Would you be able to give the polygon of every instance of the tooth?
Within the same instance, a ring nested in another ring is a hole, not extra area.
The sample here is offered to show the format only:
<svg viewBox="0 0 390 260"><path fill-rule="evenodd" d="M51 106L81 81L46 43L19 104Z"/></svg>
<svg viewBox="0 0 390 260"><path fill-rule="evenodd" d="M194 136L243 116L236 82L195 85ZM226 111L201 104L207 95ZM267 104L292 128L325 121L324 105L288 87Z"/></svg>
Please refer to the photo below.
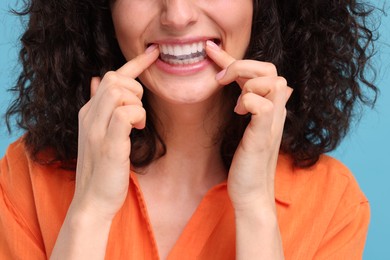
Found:
<svg viewBox="0 0 390 260"><path fill-rule="evenodd" d="M165 54L166 54L170 53L168 51L167 45L160 45L160 51Z"/></svg>
<svg viewBox="0 0 390 260"><path fill-rule="evenodd" d="M202 42L199 42L197 45L197 50L198 52L202 52L203 48L203 46Z"/></svg>
<svg viewBox="0 0 390 260"><path fill-rule="evenodd" d="M169 44L162 44L159 46L161 54L161 58L166 62L173 65L178 65L191 64L199 62L205 59L205 42L196 42L189 44L177 44L173 45Z"/></svg>
<svg viewBox="0 0 390 260"><path fill-rule="evenodd" d="M191 53L196 53L197 51L197 45L198 44L194 43L192 44L191 45Z"/></svg>
<svg viewBox="0 0 390 260"><path fill-rule="evenodd" d="M182 46L184 47L182 48L184 53L182 54L189 55L191 54L191 45L187 44Z"/></svg>
<svg viewBox="0 0 390 260"><path fill-rule="evenodd" d="M183 55L183 51L181 47L182 46L177 45L172 46L175 48L173 48L174 50L174 55L176 56Z"/></svg>
<svg viewBox="0 0 390 260"><path fill-rule="evenodd" d="M168 54L170 55L174 55L174 50L172 45L167 45Z"/></svg>

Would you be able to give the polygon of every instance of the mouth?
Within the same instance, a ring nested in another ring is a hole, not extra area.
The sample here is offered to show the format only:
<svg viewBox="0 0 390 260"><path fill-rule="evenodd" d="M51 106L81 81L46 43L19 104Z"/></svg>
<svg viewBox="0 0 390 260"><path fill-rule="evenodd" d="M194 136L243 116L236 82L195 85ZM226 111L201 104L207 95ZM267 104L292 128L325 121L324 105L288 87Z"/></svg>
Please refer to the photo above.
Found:
<svg viewBox="0 0 390 260"><path fill-rule="evenodd" d="M202 61L206 59L207 55L205 49L206 43L205 39L201 41L197 41L188 43L160 43L159 46L160 54L159 58L164 62L173 65L187 65L197 63ZM220 45L220 40L216 39L212 39L216 44Z"/></svg>

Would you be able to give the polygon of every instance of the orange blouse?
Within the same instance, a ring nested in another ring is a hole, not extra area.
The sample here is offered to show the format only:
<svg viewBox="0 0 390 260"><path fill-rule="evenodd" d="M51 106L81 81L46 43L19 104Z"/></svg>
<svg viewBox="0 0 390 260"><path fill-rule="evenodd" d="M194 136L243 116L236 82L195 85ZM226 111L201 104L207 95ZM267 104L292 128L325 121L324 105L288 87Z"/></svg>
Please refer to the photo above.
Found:
<svg viewBox="0 0 390 260"><path fill-rule="evenodd" d="M308 169L294 168L289 157L281 155L278 162L275 184L275 192L278 217L286 259L361 259L369 222L369 204L351 173L339 162L327 156L322 156L316 165ZM33 162L28 156L22 141L20 140L9 146L5 156L0 163L0 259L46 259L51 253L74 192L74 172L65 170L55 166L44 166ZM234 212L228 197L226 183L221 183L210 190L206 194L170 253L168 259L235 259L235 229ZM131 182L127 198L122 208L115 217L111 227L107 248L106 259L158 259L157 249L143 196L137 181L136 174L131 173Z"/></svg>

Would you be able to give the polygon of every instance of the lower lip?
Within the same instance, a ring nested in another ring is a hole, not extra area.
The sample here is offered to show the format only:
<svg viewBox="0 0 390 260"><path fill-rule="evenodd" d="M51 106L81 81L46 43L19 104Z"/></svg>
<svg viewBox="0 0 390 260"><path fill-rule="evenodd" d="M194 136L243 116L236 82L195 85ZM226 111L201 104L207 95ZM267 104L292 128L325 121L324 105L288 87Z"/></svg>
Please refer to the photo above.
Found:
<svg viewBox="0 0 390 260"><path fill-rule="evenodd" d="M207 58L201 61L191 64L174 65L166 63L159 58L155 63L158 68L167 73L172 74L184 76L194 74L199 72L203 70L212 63L211 62L211 61Z"/></svg>

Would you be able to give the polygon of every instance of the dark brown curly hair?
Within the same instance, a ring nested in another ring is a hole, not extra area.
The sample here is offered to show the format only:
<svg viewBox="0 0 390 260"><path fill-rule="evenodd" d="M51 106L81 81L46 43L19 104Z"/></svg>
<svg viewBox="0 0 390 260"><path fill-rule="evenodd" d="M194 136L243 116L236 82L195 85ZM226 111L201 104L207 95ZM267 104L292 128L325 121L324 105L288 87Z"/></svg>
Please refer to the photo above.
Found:
<svg viewBox="0 0 390 260"><path fill-rule="evenodd" d="M374 53L375 30L369 22L375 8L371 5L353 0L253 0L254 10L251 40L245 58L271 62L275 64L281 74L295 90L287 105L288 112L280 151L291 155L296 165L304 167L314 164L321 154L335 149L347 132L355 113L357 104L374 105L378 90L367 76L366 68L371 68L368 62ZM68 163L76 160L78 136L78 110L90 99L90 77L104 74L121 66L125 61L115 38L110 10L110 0L25 0L23 9L16 14L29 17L27 28L21 39L22 45L19 57L24 68L12 90L19 95L7 110L6 117L8 128L12 117L16 116L19 127L26 130L25 141L34 159L42 151L49 148L54 150L53 161ZM164 142L154 127L153 114L145 100L143 100L148 112L146 129L132 131L132 164L137 167L144 166L165 153ZM227 125L221 132L221 155L228 169L235 150L251 117L237 115L232 112ZM228 95L233 105L240 92L237 86Z"/></svg>

